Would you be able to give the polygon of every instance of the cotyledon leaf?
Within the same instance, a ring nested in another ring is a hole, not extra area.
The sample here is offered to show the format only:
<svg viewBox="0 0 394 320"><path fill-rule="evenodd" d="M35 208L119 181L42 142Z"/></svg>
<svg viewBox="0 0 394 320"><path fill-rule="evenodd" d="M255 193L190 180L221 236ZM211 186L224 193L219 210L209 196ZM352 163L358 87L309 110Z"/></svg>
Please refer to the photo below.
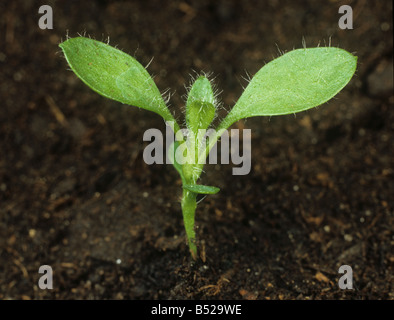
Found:
<svg viewBox="0 0 394 320"><path fill-rule="evenodd" d="M226 129L233 123L241 119L256 116L270 116L296 113L323 104L337 94L351 79L356 69L357 63L357 57L342 49L333 47L318 47L293 50L273 60L261 68L252 79L236 104L220 125L220 129Z"/></svg>
<svg viewBox="0 0 394 320"><path fill-rule="evenodd" d="M106 97L122 103L138 107L158 113L166 121L174 121L173 117L169 111L156 85L147 71L138 61L129 55L109 45L99 41L83 37L69 38L58 46L63 50L66 59L71 68L80 79L93 90Z"/></svg>

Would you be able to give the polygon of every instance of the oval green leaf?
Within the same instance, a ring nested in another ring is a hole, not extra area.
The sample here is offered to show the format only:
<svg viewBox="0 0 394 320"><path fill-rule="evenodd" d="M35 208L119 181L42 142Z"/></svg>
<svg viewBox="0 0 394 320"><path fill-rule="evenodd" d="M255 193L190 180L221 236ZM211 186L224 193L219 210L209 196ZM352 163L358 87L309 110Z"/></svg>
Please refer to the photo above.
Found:
<svg viewBox="0 0 394 320"><path fill-rule="evenodd" d="M257 72L234 107L223 121L219 128L227 128L233 123L241 119L256 116L271 116L295 113L315 107L324 103L337 94L351 79L356 69L357 63L357 57L342 49L333 47L318 47L293 50L268 63Z"/></svg>
<svg viewBox="0 0 394 320"><path fill-rule="evenodd" d="M67 40L59 45L63 51L66 59L71 68L80 79L93 90L106 97L115 100L124 104L135 106L158 113L167 121L174 121L156 85L147 71L138 61L129 55L105 43L88 38L82 37L76 37Z"/></svg>

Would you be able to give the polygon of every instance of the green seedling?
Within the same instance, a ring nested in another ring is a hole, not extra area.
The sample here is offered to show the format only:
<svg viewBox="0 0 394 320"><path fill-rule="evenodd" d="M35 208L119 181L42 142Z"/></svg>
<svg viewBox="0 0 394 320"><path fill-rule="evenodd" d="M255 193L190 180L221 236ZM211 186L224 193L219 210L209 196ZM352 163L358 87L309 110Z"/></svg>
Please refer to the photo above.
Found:
<svg viewBox="0 0 394 320"><path fill-rule="evenodd" d="M189 133L187 139L180 135L180 126L168 108L158 88L145 68L133 57L107 44L89 38L77 37L64 41L60 46L69 65L76 75L92 89L103 96L125 104L153 111L162 117L171 127L177 137L171 149L172 163L180 175L183 186L181 205L189 249L193 258L197 259L197 250L194 228L198 194L216 194L220 188L197 184L202 172L208 154L225 130L238 120L256 116L268 116L292 114L312 108L327 102L346 86L356 71L357 58L345 50L333 47L322 47L297 49L284 54L263 66L253 77L239 99L231 110L219 123L207 143L198 132L212 127L212 123L217 114L217 102L211 83L204 74L196 78L188 93L185 111L186 125ZM179 148L186 159L182 164L175 155Z"/></svg>

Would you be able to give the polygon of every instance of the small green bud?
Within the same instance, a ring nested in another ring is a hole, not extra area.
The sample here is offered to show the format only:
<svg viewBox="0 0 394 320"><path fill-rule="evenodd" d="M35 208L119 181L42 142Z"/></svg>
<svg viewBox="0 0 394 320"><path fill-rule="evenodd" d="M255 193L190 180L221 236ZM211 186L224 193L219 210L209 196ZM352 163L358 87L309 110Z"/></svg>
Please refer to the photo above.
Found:
<svg viewBox="0 0 394 320"><path fill-rule="evenodd" d="M196 137L199 129L207 129L213 120L215 116L216 111L215 104L215 99L211 84L209 80L204 76L200 76L193 84L188 96L186 106L186 123L189 130L191 130Z"/></svg>

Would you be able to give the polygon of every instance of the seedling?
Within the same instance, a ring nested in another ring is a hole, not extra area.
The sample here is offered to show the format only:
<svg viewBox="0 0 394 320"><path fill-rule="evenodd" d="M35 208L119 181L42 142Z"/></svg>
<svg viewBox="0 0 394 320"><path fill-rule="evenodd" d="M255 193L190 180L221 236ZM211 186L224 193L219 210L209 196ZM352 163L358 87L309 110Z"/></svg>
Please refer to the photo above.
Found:
<svg viewBox="0 0 394 320"><path fill-rule="evenodd" d="M173 145L170 153L173 165L180 175L183 186L181 205L189 249L193 258L197 259L197 250L194 227L198 194L216 194L220 188L197 184L202 172L208 154L225 130L238 120L255 116L268 116L292 114L312 108L327 102L346 86L356 70L357 58L345 50L333 47L321 47L297 49L284 54L263 66L250 81L243 93L229 113L223 118L207 142L199 134L199 130L208 130L217 114L217 102L211 83L205 75L198 76L189 90L186 102L185 117L188 132L186 140L179 125L168 108L159 90L145 68L133 57L107 44L89 38L77 37L64 41L60 46L70 67L79 78L92 89L103 96L125 104L153 111L162 117L179 138ZM176 151L180 147L186 162L177 161Z"/></svg>

